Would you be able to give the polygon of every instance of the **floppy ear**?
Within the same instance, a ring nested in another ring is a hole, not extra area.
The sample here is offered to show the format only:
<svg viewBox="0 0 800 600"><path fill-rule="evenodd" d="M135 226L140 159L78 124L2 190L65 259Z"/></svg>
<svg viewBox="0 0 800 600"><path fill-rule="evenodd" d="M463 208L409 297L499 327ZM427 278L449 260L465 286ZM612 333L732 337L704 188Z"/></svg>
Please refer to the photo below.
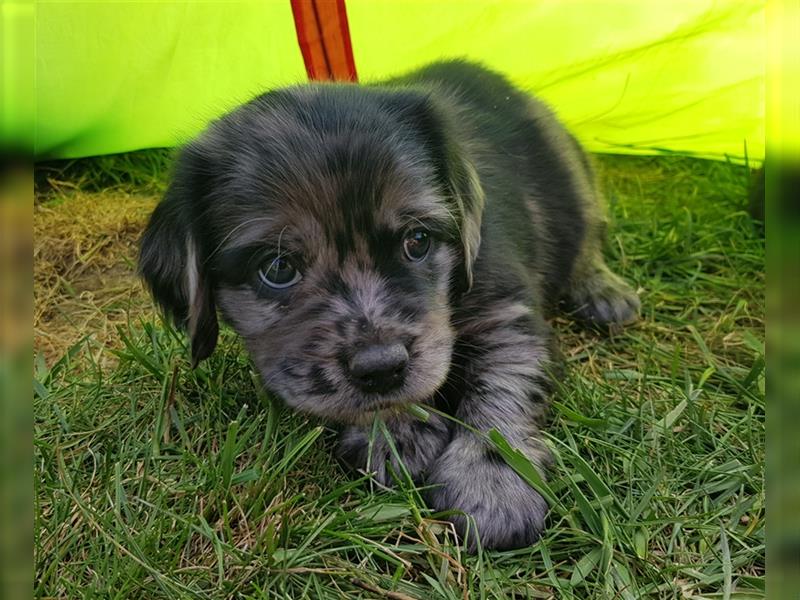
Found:
<svg viewBox="0 0 800 600"><path fill-rule="evenodd" d="M195 212L193 208L201 199L208 176L202 155L187 147L178 159L172 182L166 194L153 213L141 241L139 259L139 271L164 314L180 327L187 330L190 338L192 364L193 368L212 353L216 345L218 334L218 324L211 282L202 265L204 254L198 246L196 237L193 233Z"/></svg>
<svg viewBox="0 0 800 600"><path fill-rule="evenodd" d="M485 197L476 168L461 146L452 139L446 141L443 149L444 155L444 164L441 175L450 191L462 218L460 225L460 234L463 256L463 275L465 291L469 291L473 282L473 267L480 248L482 216L485 202Z"/></svg>
<svg viewBox="0 0 800 600"><path fill-rule="evenodd" d="M461 278L465 292L471 288L473 279L473 268L481 243L481 227L485 198L478 174L458 125L458 109L454 106L449 106L427 94L414 91L392 93L388 103L404 124L417 133L433 162L438 182L449 196L458 217L462 252Z"/></svg>

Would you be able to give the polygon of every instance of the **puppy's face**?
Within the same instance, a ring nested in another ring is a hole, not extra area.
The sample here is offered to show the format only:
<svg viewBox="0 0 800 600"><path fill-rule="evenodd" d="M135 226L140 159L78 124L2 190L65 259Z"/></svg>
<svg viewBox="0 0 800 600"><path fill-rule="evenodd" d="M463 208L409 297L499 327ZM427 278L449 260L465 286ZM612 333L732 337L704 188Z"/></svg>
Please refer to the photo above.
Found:
<svg viewBox="0 0 800 600"><path fill-rule="evenodd" d="M448 298L450 281L458 254L452 219L438 190L428 183L424 172L371 137L348 136L308 149L306 154L291 157L292 169L284 172L272 189L260 191L258 175L240 177L236 184L246 186L258 200L243 211L243 199L216 205L214 222L226 222L226 235L210 260L217 284L216 297L220 310L243 338L268 388L279 394L292 406L330 418L353 421L374 411L401 403L424 401L442 384L449 365L452 336Z"/></svg>
<svg viewBox="0 0 800 600"><path fill-rule="evenodd" d="M337 421L357 423L379 411L429 399L442 384L448 372L453 344L450 298L469 284L471 264L477 249L482 198L471 165L464 159L443 118L424 95L382 92L351 86L323 86L293 89L264 96L219 121L183 151L169 192L154 214L142 243L141 270L159 303L190 331L195 361L211 354L217 337L216 308L243 338L267 388L279 394L290 406Z"/></svg>

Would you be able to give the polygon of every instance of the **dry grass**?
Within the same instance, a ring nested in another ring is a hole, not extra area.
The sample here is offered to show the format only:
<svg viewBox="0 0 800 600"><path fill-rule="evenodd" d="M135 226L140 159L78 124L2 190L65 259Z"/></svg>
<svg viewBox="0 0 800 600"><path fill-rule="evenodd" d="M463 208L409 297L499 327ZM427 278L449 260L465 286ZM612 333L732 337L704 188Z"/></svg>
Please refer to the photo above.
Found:
<svg viewBox="0 0 800 600"><path fill-rule="evenodd" d="M151 304L135 274L135 265L138 241L149 214L157 202L157 196L130 194L120 191L86 193L74 190L62 194L55 200L36 203L34 210L34 298L35 302L34 321L35 349L50 365L87 334L97 346L119 347L118 328L145 311L149 312ZM108 357L112 355L100 352L99 356Z"/></svg>

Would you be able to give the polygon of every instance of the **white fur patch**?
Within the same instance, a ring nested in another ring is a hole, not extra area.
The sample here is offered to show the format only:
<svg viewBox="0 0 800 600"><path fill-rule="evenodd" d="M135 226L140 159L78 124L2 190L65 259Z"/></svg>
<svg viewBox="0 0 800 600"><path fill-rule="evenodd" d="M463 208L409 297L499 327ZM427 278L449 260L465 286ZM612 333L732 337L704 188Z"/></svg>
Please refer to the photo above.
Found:
<svg viewBox="0 0 800 600"><path fill-rule="evenodd" d="M190 236L187 241L187 260L185 272L185 278L186 294L189 300L188 304L189 310L188 331L191 337L195 334L199 312L198 306L200 278L195 246L194 241Z"/></svg>

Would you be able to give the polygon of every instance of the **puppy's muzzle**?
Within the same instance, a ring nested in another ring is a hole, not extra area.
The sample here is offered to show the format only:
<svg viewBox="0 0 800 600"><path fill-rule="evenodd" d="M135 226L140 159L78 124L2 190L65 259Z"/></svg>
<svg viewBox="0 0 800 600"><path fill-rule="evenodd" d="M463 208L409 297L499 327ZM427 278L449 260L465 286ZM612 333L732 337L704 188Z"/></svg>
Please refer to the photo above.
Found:
<svg viewBox="0 0 800 600"><path fill-rule="evenodd" d="M350 359L348 367L348 374L353 384L368 393L386 393L402 385L405 378L409 356L406 347L400 343L392 344L375 344L359 350Z"/></svg>

